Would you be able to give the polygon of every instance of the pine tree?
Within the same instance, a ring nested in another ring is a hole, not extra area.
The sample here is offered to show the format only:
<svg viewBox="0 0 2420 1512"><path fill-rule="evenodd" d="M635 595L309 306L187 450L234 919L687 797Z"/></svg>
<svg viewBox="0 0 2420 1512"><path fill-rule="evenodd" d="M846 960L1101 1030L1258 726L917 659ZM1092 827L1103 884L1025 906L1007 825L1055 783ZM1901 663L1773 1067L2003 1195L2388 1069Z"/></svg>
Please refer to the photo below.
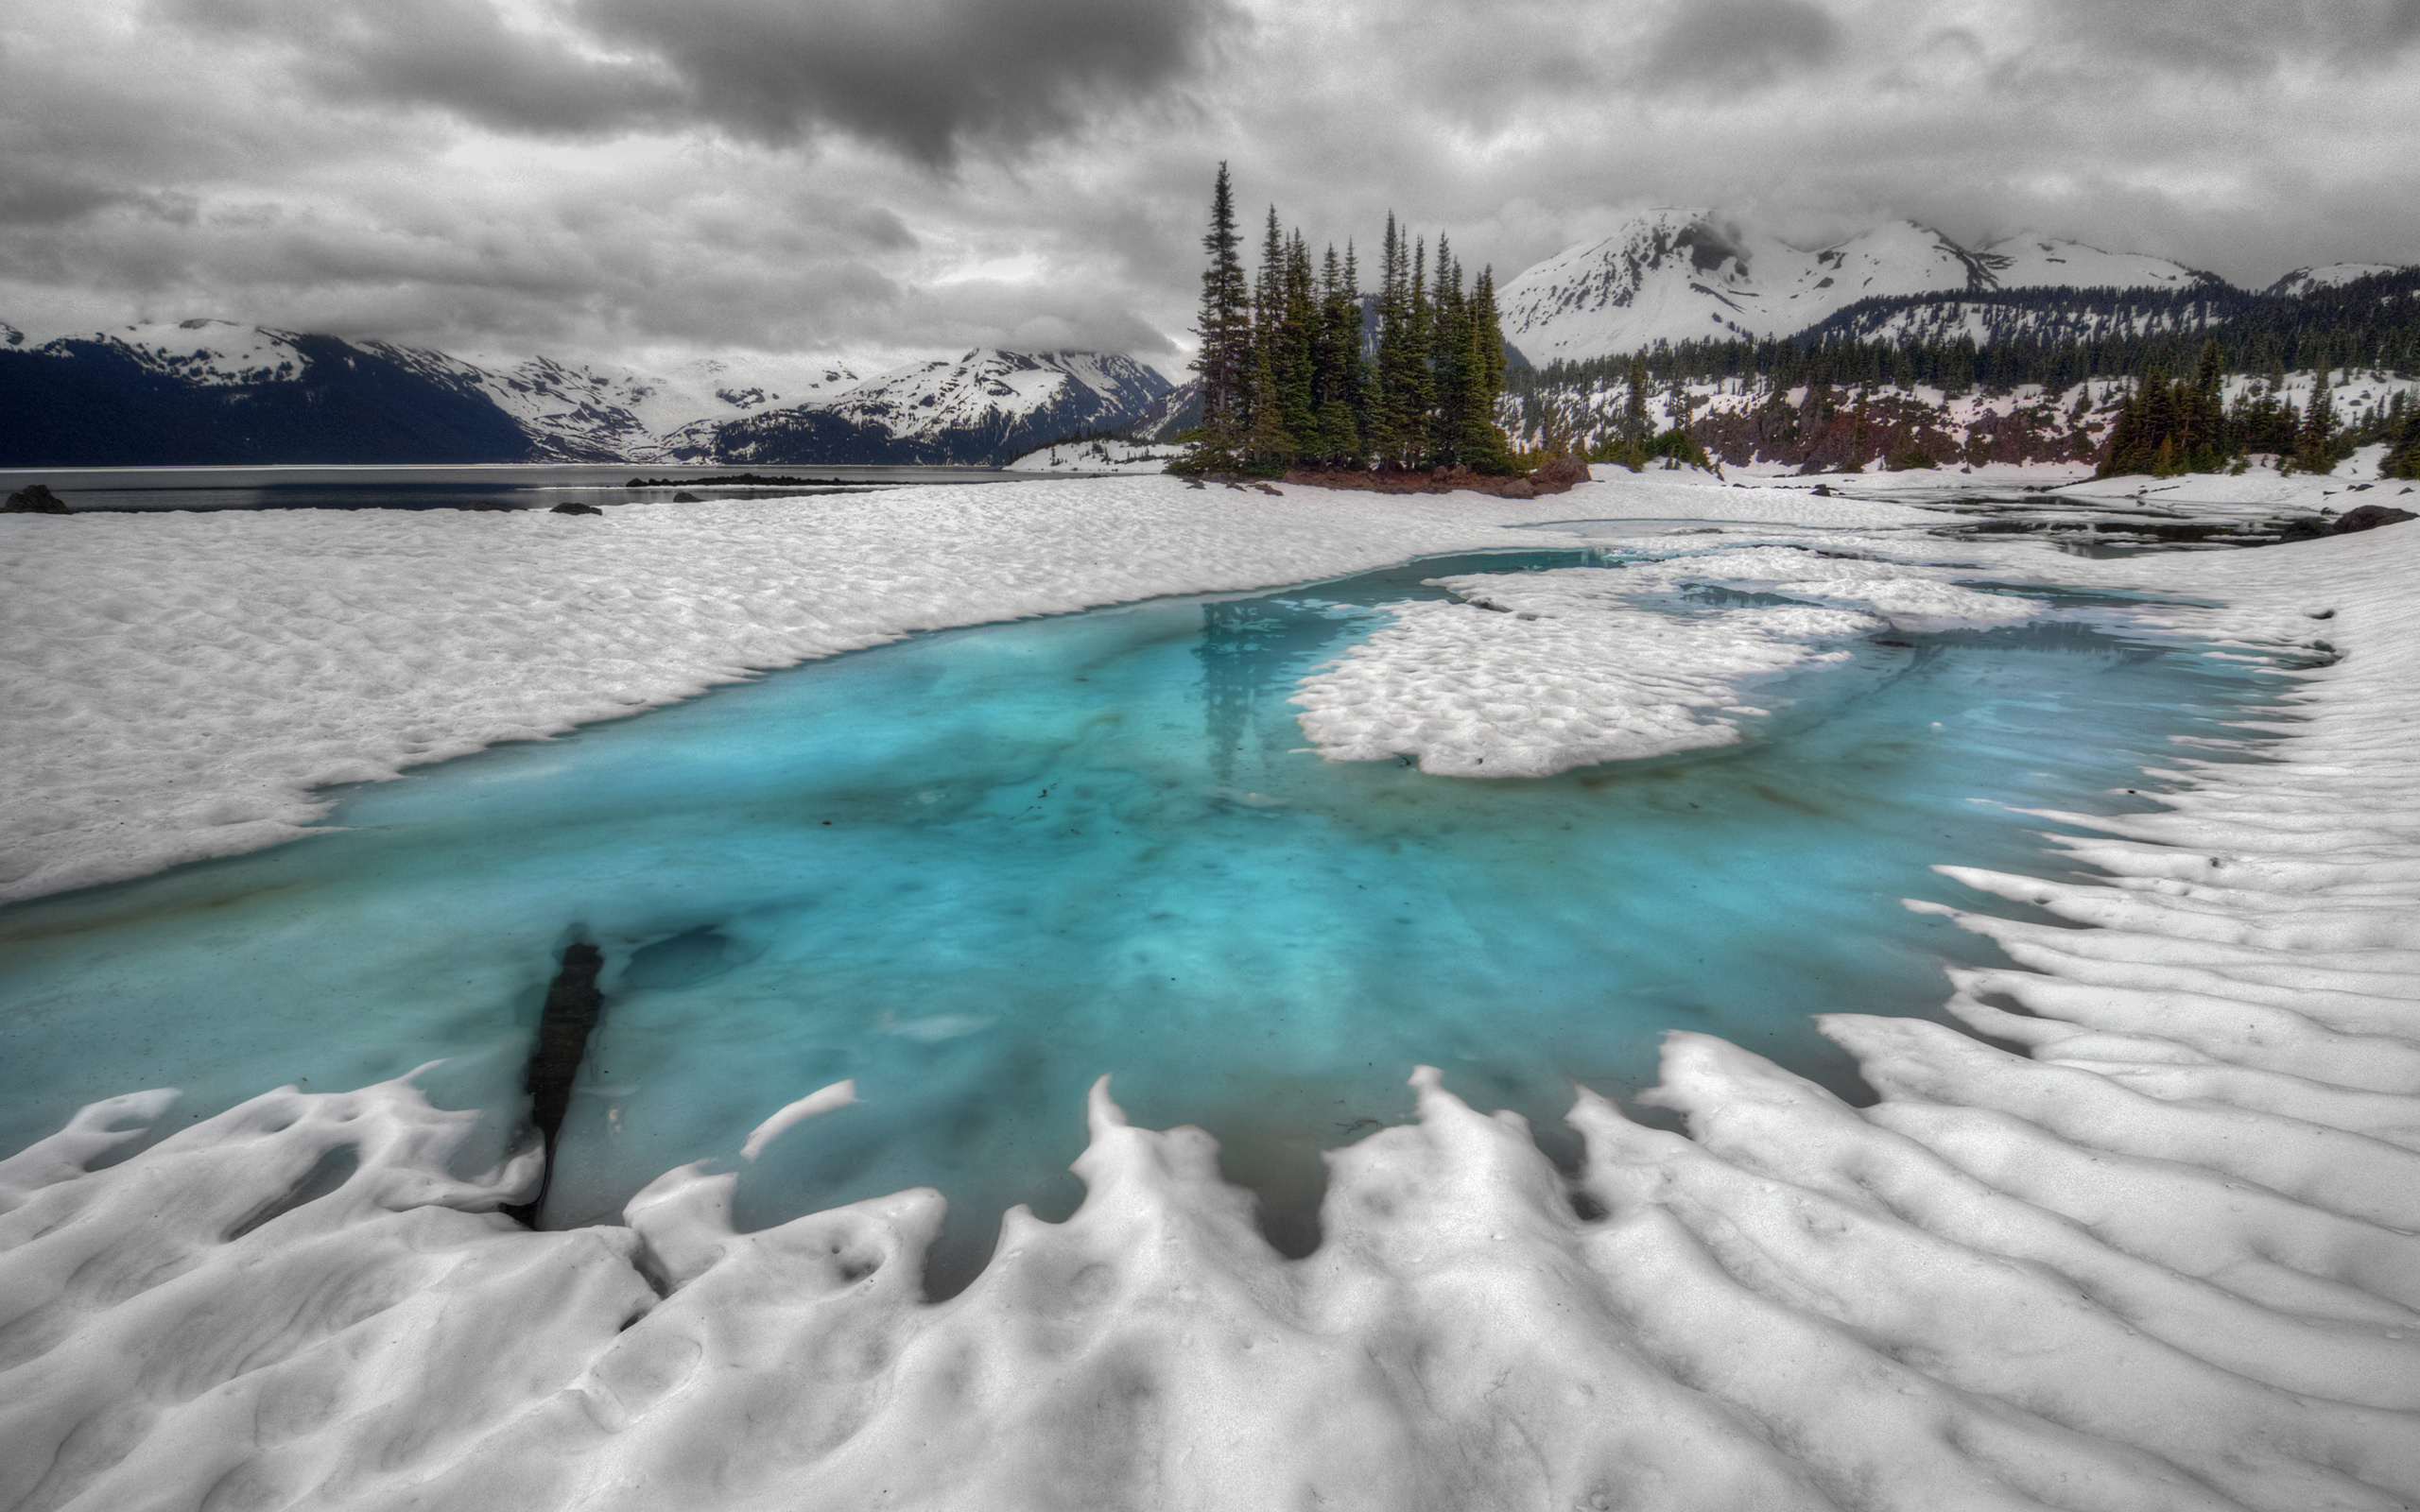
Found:
<svg viewBox="0 0 2420 1512"><path fill-rule="evenodd" d="M1448 239L1440 235L1429 306L1427 366L1429 373L1429 441L1426 466L1453 466L1462 461L1461 448L1469 396L1469 343L1468 314L1461 284L1461 268L1452 260Z"/></svg>
<svg viewBox="0 0 2420 1512"><path fill-rule="evenodd" d="M1621 438L1626 445L1642 450L1651 435L1647 394L1651 375L1643 357L1633 356L1628 370Z"/></svg>
<svg viewBox="0 0 2420 1512"><path fill-rule="evenodd" d="M1408 349L1410 313L1408 292L1409 256L1393 215L1388 215L1381 249L1380 281L1376 302L1377 328L1371 383L1369 416L1370 449L1380 467L1405 466L1413 445L1409 398L1411 356Z"/></svg>
<svg viewBox="0 0 2420 1512"><path fill-rule="evenodd" d="M1317 459L1322 450L1315 384L1320 318L1315 282L1306 244L1298 231L1285 240L1278 287L1278 318L1270 347L1280 424L1295 441L1296 455L1287 457L1288 464Z"/></svg>
<svg viewBox="0 0 2420 1512"><path fill-rule="evenodd" d="M2155 433L2152 398L2153 391L2165 397L2169 386L2165 371L2154 368L2128 397L2115 421L2104 457L2095 476L2106 477L2147 472L2153 467L2161 436Z"/></svg>
<svg viewBox="0 0 2420 1512"><path fill-rule="evenodd" d="M1359 467L1368 455L1363 434L1366 402L1366 366L1361 355L1361 301L1357 284L1357 267L1350 241L1340 264L1332 246L1326 250L1321 281L1320 335L1313 386L1322 459L1334 466Z"/></svg>
<svg viewBox="0 0 2420 1512"><path fill-rule="evenodd" d="M2193 379L2180 401L2180 428L2178 451L2187 471L2209 472L2218 471L2228 452L2223 399L2225 361L2222 350L2215 340L2206 340L2198 356Z"/></svg>
<svg viewBox="0 0 2420 1512"><path fill-rule="evenodd" d="M1430 426L1434 379L1429 363L1434 312L1426 285L1426 251L1424 238L1414 238L1406 279L1406 313L1403 344L1400 352L1402 387L1399 394L1404 466L1421 467L1430 448Z"/></svg>
<svg viewBox="0 0 2420 1512"><path fill-rule="evenodd" d="M2335 460L2329 452L2337 428L2329 379L2331 371L2327 354L2323 348L2316 355L2313 390L2295 438L2294 466L2303 471L2323 473L2332 472Z"/></svg>
<svg viewBox="0 0 2420 1512"><path fill-rule="evenodd" d="M1281 405L1265 399L1254 406L1252 426L1243 438L1241 449L1247 463L1253 471L1271 473L1282 472L1291 463L1299 448L1295 438L1283 426ZM1278 387L1269 343L1256 343L1254 350L1253 385L1260 396L1273 395Z"/></svg>
<svg viewBox="0 0 2420 1512"><path fill-rule="evenodd" d="M2400 479L2420 479L2420 409L2406 411L2402 417L2392 448L2380 465L2381 477Z"/></svg>
<svg viewBox="0 0 2420 1512"><path fill-rule="evenodd" d="M1249 292L1240 260L1228 166L1221 162L1215 183L1210 227L1201 243L1210 262L1203 274L1201 310L1196 333L1201 344L1192 368L1201 377L1202 408L1187 458L1181 466L1189 471L1217 471L1236 468L1250 412L1253 350Z"/></svg>
<svg viewBox="0 0 2420 1512"><path fill-rule="evenodd" d="M1466 387L1459 449L1465 462L1478 472L1500 475L1517 471L1508 439L1495 419L1508 367L1491 266L1481 269L1466 305Z"/></svg>

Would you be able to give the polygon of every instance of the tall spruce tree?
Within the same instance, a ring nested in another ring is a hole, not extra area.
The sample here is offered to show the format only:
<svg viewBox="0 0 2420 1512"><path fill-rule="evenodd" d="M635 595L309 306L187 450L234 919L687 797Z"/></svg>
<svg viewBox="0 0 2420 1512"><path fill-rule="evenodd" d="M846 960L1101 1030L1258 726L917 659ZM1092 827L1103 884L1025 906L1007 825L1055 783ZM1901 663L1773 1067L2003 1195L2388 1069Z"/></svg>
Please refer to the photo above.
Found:
<svg viewBox="0 0 2420 1512"><path fill-rule="evenodd" d="M1298 230L1285 239L1278 286L1277 324L1270 336L1280 423L1294 442L1294 453L1284 459L1286 465L1316 456L1323 450L1316 387L1321 318L1314 275L1306 244Z"/></svg>
<svg viewBox="0 0 2420 1512"><path fill-rule="evenodd" d="M1507 360L1491 266L1481 268L1465 307L1465 386L1458 448L1465 463L1482 473L1502 474L1515 470L1508 439L1495 419L1497 403L1502 391Z"/></svg>
<svg viewBox="0 0 2420 1512"><path fill-rule="evenodd" d="M2223 351L2215 340L2206 340L2197 357L2193 378L2178 404L2180 427L2179 448L2187 471L2218 472L2229 451L2223 399L2226 365Z"/></svg>
<svg viewBox="0 0 2420 1512"><path fill-rule="evenodd" d="M1464 460L1461 454L1464 416L1469 401L1470 372L1468 312L1461 284L1461 267L1452 258L1449 242L1441 233L1429 302L1428 351L1430 425L1426 466L1456 466Z"/></svg>
<svg viewBox="0 0 2420 1512"><path fill-rule="evenodd" d="M1409 244L1390 213L1383 246L1372 418L1372 450L1380 465L1398 468L1415 465L1423 442L1425 341L1419 318L1425 302L1418 295L1418 279Z"/></svg>
<svg viewBox="0 0 2420 1512"><path fill-rule="evenodd" d="M1361 305L1355 255L1350 241L1340 263L1332 245L1326 251L1321 280L1319 338L1313 385L1322 460L1333 466L1358 467L1367 457L1367 445L1363 434L1367 384L1361 350Z"/></svg>
<svg viewBox="0 0 2420 1512"><path fill-rule="evenodd" d="M1210 261L1202 276L1201 302L1196 331L1201 345L1192 367L1201 381L1201 418L1184 466L1193 470L1219 471L1236 468L1250 416L1253 360L1250 293L1240 259L1228 165L1221 162L1216 178L1209 229L1201 242Z"/></svg>
<svg viewBox="0 0 2420 1512"><path fill-rule="evenodd" d="M2302 471L2325 473L2332 471L2335 459L2330 450L2337 429L2330 381L2331 366L2328 353L2323 347L2315 352L2313 390L2295 438L2295 466Z"/></svg>

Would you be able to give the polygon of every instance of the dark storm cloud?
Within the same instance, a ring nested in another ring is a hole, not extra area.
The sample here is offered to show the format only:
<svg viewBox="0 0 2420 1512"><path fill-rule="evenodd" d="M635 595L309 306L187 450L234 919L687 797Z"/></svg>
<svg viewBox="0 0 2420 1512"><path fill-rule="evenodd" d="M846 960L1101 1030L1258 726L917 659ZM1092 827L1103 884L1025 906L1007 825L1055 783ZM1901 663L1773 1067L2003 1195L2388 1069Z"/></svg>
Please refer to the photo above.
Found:
<svg viewBox="0 0 2420 1512"><path fill-rule="evenodd" d="M387 103L430 106L502 130L575 133L631 126L674 115L685 109L689 94L659 69L635 60L585 57L567 37L512 29L487 0L385 0L351 5L312 0L161 0L161 17L198 30L260 40L292 50L295 71L324 97L355 106Z"/></svg>
<svg viewBox="0 0 2420 1512"><path fill-rule="evenodd" d="M1710 82L1739 86L1767 82L1782 75L1827 63L1841 51L1842 28L1827 11L1804 0L1685 0L1653 43L1642 80L1649 83Z"/></svg>
<svg viewBox="0 0 2420 1512"><path fill-rule="evenodd" d="M129 198L125 191L85 178L55 175L34 166L19 164L0 167L0 225L53 225L74 220Z"/></svg>
<svg viewBox="0 0 2420 1512"><path fill-rule="evenodd" d="M938 165L973 141L1014 146L1074 127L1098 105L1147 97L1192 71L1216 30L1234 18L1218 0L584 0L580 13L609 40L644 46L673 66L705 112L727 126L774 143L798 138L821 126L838 127Z"/></svg>
<svg viewBox="0 0 2420 1512"><path fill-rule="evenodd" d="M1098 112L1148 99L1193 71L1220 29L1237 21L1224 0L577 0L550 30L517 27L486 0L160 0L162 15L193 28L274 40L294 51L296 72L334 102L395 102L440 109L499 129L571 134L702 124L777 146L838 129L939 166L970 146L1016 148L1083 125Z"/></svg>
<svg viewBox="0 0 2420 1512"><path fill-rule="evenodd" d="M85 321L209 314L482 351L769 350L880 359L982 345L1104 347L1162 353L1191 326L1210 176L1229 159L1249 215L1271 201L1319 247L1357 236L1365 266L1386 213L1504 278L1656 202L1709 207L1813 246L1905 215L1974 242L2026 229L2175 258L2257 286L2297 263L2420 259L2419 0L8 0L0 6L0 319Z"/></svg>

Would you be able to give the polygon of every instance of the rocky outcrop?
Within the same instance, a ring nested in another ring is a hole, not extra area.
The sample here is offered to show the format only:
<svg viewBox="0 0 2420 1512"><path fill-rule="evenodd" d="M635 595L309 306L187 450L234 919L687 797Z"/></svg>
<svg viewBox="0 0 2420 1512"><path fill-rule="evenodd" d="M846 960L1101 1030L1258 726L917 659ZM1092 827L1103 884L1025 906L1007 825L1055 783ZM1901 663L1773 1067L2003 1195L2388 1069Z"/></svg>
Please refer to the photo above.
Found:
<svg viewBox="0 0 2420 1512"><path fill-rule="evenodd" d="M58 514L62 515L73 512L67 505L56 497L45 485L35 483L9 494L4 506L0 506L0 512Z"/></svg>
<svg viewBox="0 0 2420 1512"><path fill-rule="evenodd" d="M2373 504L2360 506L2348 511L2337 520L2334 526L2334 533L2339 535L2363 531L2420 517L2411 510Z"/></svg>
<svg viewBox="0 0 2420 1512"><path fill-rule="evenodd" d="M1565 455L1551 458L1530 472L1528 479L1535 495L1558 494L1581 483L1591 481L1592 477L1587 462L1576 457Z"/></svg>

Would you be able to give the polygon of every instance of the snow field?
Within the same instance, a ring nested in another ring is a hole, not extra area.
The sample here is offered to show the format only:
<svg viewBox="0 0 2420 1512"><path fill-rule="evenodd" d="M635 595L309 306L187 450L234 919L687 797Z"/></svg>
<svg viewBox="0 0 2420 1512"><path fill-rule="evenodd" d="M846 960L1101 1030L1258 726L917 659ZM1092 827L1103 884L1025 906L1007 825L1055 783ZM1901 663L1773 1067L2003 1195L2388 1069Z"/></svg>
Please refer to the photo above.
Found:
<svg viewBox="0 0 2420 1512"><path fill-rule="evenodd" d="M1137 1130L1097 1091L1082 1209L1061 1226L1012 1213L992 1265L959 1297L923 1302L914 1263L937 1214L916 1191L739 1235L727 1222L729 1176L684 1167L631 1203L628 1227L528 1234L495 1214L535 1174L448 1175L444 1154L469 1126L398 1083L344 1093L273 1092L92 1170L169 1106L165 1093L103 1103L0 1170L0 1506L1022 1506L2392 1508L2420 1500L2420 906L2417 525L2255 551L2056 563L2058 576L2216 601L2201 624L2268 650L2330 646L2342 659L2299 674L2269 761L2176 765L2196 780L2154 815L2056 817L2098 832L2058 843L2109 873L2093 885L1952 872L2060 922L1960 916L2014 964L1961 975L1952 1010L2015 1053L1922 1020L1828 1018L1881 1101L1860 1109L1732 1044L1676 1032L1649 1102L1685 1117L1687 1136L1642 1125L1582 1089L1570 1114L1586 1154L1566 1178L1511 1115L1480 1115L1423 1070L1418 1120L1334 1152L1320 1250L1289 1263L1265 1246L1198 1130ZM1464 499L1310 506L1145 493L1138 480L1080 487L1118 505L1038 505L1025 533L969 501L914 506L931 557L892 562L897 621L945 560L966 609L1055 593L1119 597L1150 574L1204 576L1466 544L1516 515ZM422 539L474 615L370 549L351 605L404 604L402 629L534 657L578 619L545 597L508 634L496 597L538 558L475 515ZM733 522L634 534L645 550L563 549L560 570L699 585L756 557L800 571L848 543ZM287 584L312 558L255 537L268 576L214 590L253 628L185 679L231 678L318 621ZM168 654L153 621L80 602L71 582L33 625L87 644L54 668L112 673ZM119 555L114 602L197 604L233 551ZM1636 480L1553 499L1568 518L1742 505L1739 492ZM718 609L693 627L633 589L625 640L707 669ZM576 657L528 697L583 690ZM816 1137L794 1104L763 1139ZM741 602L798 608L752 573Z"/></svg>

